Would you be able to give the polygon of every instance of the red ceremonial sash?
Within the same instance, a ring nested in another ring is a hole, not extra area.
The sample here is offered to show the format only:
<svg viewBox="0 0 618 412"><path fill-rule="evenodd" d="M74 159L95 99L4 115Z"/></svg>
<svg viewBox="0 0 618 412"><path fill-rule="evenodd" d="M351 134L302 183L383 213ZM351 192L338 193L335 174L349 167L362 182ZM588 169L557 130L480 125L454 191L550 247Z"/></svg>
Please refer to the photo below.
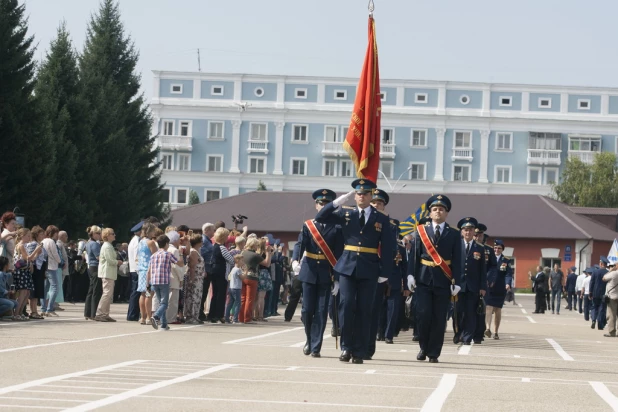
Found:
<svg viewBox="0 0 618 412"><path fill-rule="evenodd" d="M337 261L333 253L314 223L313 220L307 220L305 223L307 226L312 237L315 242L320 248L333 268L336 265Z"/></svg>
<svg viewBox="0 0 618 412"><path fill-rule="evenodd" d="M418 225L417 228L420 238L428 253L431 257L434 263L441 268L447 278L452 282L454 281L452 276L452 272L450 267L444 261L429 238L424 225Z"/></svg>

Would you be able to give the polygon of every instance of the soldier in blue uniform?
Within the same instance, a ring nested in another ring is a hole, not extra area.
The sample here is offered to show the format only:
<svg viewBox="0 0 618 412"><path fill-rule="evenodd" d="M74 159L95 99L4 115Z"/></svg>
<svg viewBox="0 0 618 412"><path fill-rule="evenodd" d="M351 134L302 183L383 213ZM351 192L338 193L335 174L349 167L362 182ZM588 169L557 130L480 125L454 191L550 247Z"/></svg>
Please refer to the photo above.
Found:
<svg viewBox="0 0 618 412"><path fill-rule="evenodd" d="M302 290L303 298L301 314L305 329L306 343L303 349L303 353L315 357L320 357L323 335L326 325L331 287L334 277L332 268L324 252L312 235L308 226L309 222L305 222L293 251L292 263L295 267L304 255L305 261L301 266L298 277L302 284ZM340 225L330 223L324 224L314 222L315 227L337 259L341 256L343 244ZM336 196L335 192L327 189L321 189L314 192L312 196L315 202L318 212L326 205L333 201Z"/></svg>
<svg viewBox="0 0 618 412"><path fill-rule="evenodd" d="M485 244L487 237L486 233L487 229L486 225L482 223L478 223L475 229L475 240L483 246L485 254L485 261L487 274L486 278L495 277L495 272L497 269L497 263L495 254L493 248ZM481 310L477 311L477 324L473 339L475 344L481 344L484 339L486 312L484 308ZM485 285L487 290L488 285Z"/></svg>
<svg viewBox="0 0 618 412"><path fill-rule="evenodd" d="M491 327L492 321L492 314L495 314L495 327L493 337L497 340L500 338L498 332L501 321L501 313L504 303L506 292L506 278L512 275L512 270L509 259L503 255L505 246L502 240L496 239L494 242L494 252L496 256L497 268L493 273L489 273L487 277L488 287L488 291L485 298L486 304L486 329L485 334L488 338L492 337Z"/></svg>
<svg viewBox="0 0 618 412"><path fill-rule="evenodd" d="M578 276L576 272L577 267L573 266L569 268L569 273L567 276L566 284L567 300L567 305L565 309L572 311L574 307L576 307L577 302L576 289L576 285Z"/></svg>
<svg viewBox="0 0 618 412"><path fill-rule="evenodd" d="M458 320L458 327L454 339L454 343L463 342L464 345L470 345L473 340L476 331L478 316L477 311L480 296L485 296L487 281L487 273L485 259L485 250L484 246L474 240L475 229L478 224L477 220L472 217L467 217L460 220L458 224L464 243L464 270L460 282L461 290L458 296L457 306Z"/></svg>
<svg viewBox="0 0 618 412"><path fill-rule="evenodd" d="M417 356L417 360L426 360L428 356L431 363L438 363L444 341L444 334L451 297L457 295L460 289L459 283L463 265L463 246L460 234L456 229L450 228L445 221L451 209L451 202L445 195L434 195L426 203L432 221L427 225L419 227L415 234L415 249L413 255L413 264L408 264L408 288L412 289L416 284L416 307L417 323L420 351ZM439 255L437 263L430 254L430 249L435 249ZM450 276L438 265L443 261L450 270ZM422 228L426 232L428 245L423 242L420 232Z"/></svg>
<svg viewBox="0 0 618 412"><path fill-rule="evenodd" d="M378 282L386 280L392 269L395 240L388 217L378 211L370 204L375 183L367 179L357 179L352 184L353 190L325 206L316 216L316 221L322 223L341 224L344 241L344 250L335 267L335 284L333 288L334 297L341 289L339 316L341 331L341 345L343 350L340 356L340 361L361 364L368 353L371 310ZM344 206L344 203L354 195L356 207ZM383 258L378 255L379 248Z"/></svg>
<svg viewBox="0 0 618 412"><path fill-rule="evenodd" d="M602 279L604 275L608 272L607 267L609 261L605 256L601 256L600 259L599 267L592 272L589 289L590 293L589 297L591 300L591 311L592 321L591 328L594 329L596 325L599 330L603 330L606 323L606 306L604 298L606 290L606 284Z"/></svg>

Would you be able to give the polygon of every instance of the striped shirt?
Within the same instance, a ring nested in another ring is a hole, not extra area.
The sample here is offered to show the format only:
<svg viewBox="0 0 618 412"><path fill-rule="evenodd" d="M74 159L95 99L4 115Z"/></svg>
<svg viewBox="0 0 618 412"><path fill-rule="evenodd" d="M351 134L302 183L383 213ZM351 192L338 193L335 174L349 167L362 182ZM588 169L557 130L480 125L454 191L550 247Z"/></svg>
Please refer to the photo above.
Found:
<svg viewBox="0 0 618 412"><path fill-rule="evenodd" d="M163 249L160 249L150 257L149 268L151 273L150 284L153 285L164 285L170 283L171 265L179 262L173 254Z"/></svg>

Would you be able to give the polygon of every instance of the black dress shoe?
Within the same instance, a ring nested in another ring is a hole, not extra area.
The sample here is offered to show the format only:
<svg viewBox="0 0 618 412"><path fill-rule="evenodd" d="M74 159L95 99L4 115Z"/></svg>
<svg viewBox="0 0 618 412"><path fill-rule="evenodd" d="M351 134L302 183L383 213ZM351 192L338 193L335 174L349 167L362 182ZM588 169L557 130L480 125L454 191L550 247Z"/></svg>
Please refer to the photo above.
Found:
<svg viewBox="0 0 618 412"><path fill-rule="evenodd" d="M355 357L352 358L352 363L355 364L363 364L363 358Z"/></svg>
<svg viewBox="0 0 618 412"><path fill-rule="evenodd" d="M463 345L471 345L471 342L463 342Z"/></svg>
<svg viewBox="0 0 618 412"><path fill-rule="evenodd" d="M482 343L482 341L480 340L474 340L474 344L477 345Z"/></svg>
<svg viewBox="0 0 618 412"><path fill-rule="evenodd" d="M413 336L412 339L412 341L417 342L419 341L419 337L417 336Z"/></svg>
<svg viewBox="0 0 618 412"><path fill-rule="evenodd" d="M339 358L340 361L345 362L349 362L352 357L348 350L344 350L341 354Z"/></svg>
<svg viewBox="0 0 618 412"><path fill-rule="evenodd" d="M284 319L284 322L291 322L291 319Z"/></svg>
<svg viewBox="0 0 618 412"><path fill-rule="evenodd" d="M438 358L430 357L429 359L429 363L439 363Z"/></svg>
<svg viewBox="0 0 618 412"><path fill-rule="evenodd" d="M385 337L383 336L378 336L377 339L377 341L384 341L385 339Z"/></svg>
<svg viewBox="0 0 618 412"><path fill-rule="evenodd" d="M592 329L594 329L596 325L596 321L592 321L591 328Z"/></svg>
<svg viewBox="0 0 618 412"><path fill-rule="evenodd" d="M311 357L316 358L320 358L321 356L322 355L318 352L312 352L311 355Z"/></svg>
<svg viewBox="0 0 618 412"><path fill-rule="evenodd" d="M388 338L385 338L385 343L388 344L393 344L393 340Z"/></svg>
<svg viewBox="0 0 618 412"><path fill-rule="evenodd" d="M427 358L426 354L422 349L417 355L417 360L420 361L425 361Z"/></svg>
<svg viewBox="0 0 618 412"><path fill-rule="evenodd" d="M454 344L458 344L460 341L460 339L458 335L455 335L453 338L453 342Z"/></svg>
<svg viewBox="0 0 618 412"><path fill-rule="evenodd" d="M366 360L368 361L372 360L372 356L365 356L361 358L363 359L361 360Z"/></svg>
<svg viewBox="0 0 618 412"><path fill-rule="evenodd" d="M304 355L310 355L311 351L308 343L307 342L303 348L303 351Z"/></svg>
<svg viewBox="0 0 618 412"><path fill-rule="evenodd" d="M336 337L336 335L337 337L336 332L334 325L331 329L331 337Z"/></svg>

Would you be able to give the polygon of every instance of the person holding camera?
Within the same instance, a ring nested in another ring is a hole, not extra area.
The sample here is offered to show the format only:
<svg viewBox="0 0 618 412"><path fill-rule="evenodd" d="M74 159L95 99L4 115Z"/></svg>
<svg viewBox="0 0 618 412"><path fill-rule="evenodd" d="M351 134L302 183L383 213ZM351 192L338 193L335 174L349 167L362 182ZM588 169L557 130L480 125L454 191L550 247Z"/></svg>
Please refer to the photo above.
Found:
<svg viewBox="0 0 618 412"><path fill-rule="evenodd" d="M616 262L610 262L608 266L610 271L602 276L602 281L607 283L606 286L606 291L605 300L610 312L608 328L608 333L603 335L606 337L616 337L616 332L618 317L618 268Z"/></svg>

